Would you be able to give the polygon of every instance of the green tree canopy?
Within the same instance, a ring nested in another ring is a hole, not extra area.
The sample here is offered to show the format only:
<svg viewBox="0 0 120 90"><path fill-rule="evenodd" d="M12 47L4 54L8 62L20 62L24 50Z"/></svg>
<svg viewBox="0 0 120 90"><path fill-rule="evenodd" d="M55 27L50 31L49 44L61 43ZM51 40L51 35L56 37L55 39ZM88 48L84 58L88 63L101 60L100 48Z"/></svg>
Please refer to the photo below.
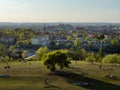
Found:
<svg viewBox="0 0 120 90"><path fill-rule="evenodd" d="M71 36L67 36L67 39L68 41L71 40Z"/></svg>
<svg viewBox="0 0 120 90"><path fill-rule="evenodd" d="M47 54L45 54L42 58L42 60L44 64L48 69L52 71L56 70L56 65L60 67L60 69L65 68L63 67L68 67L70 63L70 61L67 56L68 51L64 50L57 50L59 51L54 51L50 52Z"/></svg>
<svg viewBox="0 0 120 90"><path fill-rule="evenodd" d="M111 45L114 46L119 46L120 44L119 40L117 39L112 39L111 41Z"/></svg>
<svg viewBox="0 0 120 90"><path fill-rule="evenodd" d="M100 47L99 51L96 56L96 60L97 62L101 62L101 61L103 58L105 54L103 49L101 48Z"/></svg>
<svg viewBox="0 0 120 90"><path fill-rule="evenodd" d="M120 55L118 54L109 54L111 55L107 55L103 58L102 62L105 63L120 63Z"/></svg>
<svg viewBox="0 0 120 90"><path fill-rule="evenodd" d="M5 46L2 44L0 44L0 56L4 56L7 51Z"/></svg>
<svg viewBox="0 0 120 90"><path fill-rule="evenodd" d="M72 59L77 60L85 60L87 55L87 53L85 49L83 48L77 47L75 51L72 47L72 49L69 49L69 55Z"/></svg>
<svg viewBox="0 0 120 90"><path fill-rule="evenodd" d="M10 46L9 49L9 51L13 52L16 48L15 46Z"/></svg>
<svg viewBox="0 0 120 90"><path fill-rule="evenodd" d="M25 49L22 53L22 58L24 59L26 57L27 51Z"/></svg>
<svg viewBox="0 0 120 90"><path fill-rule="evenodd" d="M10 58L8 57L10 56L5 56L4 58L4 62L8 62Z"/></svg>
<svg viewBox="0 0 120 90"><path fill-rule="evenodd" d="M92 52L93 53L89 53L86 59L87 62L93 62L97 59L95 59L95 54Z"/></svg>
<svg viewBox="0 0 120 90"><path fill-rule="evenodd" d="M76 38L74 41L74 46L75 46L79 47L81 43L80 42L79 38Z"/></svg>
<svg viewBox="0 0 120 90"><path fill-rule="evenodd" d="M42 56L47 53L49 52L49 51L48 47L40 47L36 52L36 58L37 60L41 60Z"/></svg>

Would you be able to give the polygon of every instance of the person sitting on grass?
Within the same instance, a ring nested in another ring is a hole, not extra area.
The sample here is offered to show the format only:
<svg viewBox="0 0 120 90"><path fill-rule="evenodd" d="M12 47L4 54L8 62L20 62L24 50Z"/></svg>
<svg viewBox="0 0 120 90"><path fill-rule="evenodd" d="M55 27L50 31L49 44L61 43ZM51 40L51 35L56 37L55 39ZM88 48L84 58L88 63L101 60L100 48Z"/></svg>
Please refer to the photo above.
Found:
<svg viewBox="0 0 120 90"><path fill-rule="evenodd" d="M113 75L112 74L108 74L107 76L106 74L106 77L111 78L113 78Z"/></svg>
<svg viewBox="0 0 120 90"><path fill-rule="evenodd" d="M99 68L102 69L102 64L101 65L100 63Z"/></svg>
<svg viewBox="0 0 120 90"><path fill-rule="evenodd" d="M49 85L48 79L46 77L44 81L45 85Z"/></svg>

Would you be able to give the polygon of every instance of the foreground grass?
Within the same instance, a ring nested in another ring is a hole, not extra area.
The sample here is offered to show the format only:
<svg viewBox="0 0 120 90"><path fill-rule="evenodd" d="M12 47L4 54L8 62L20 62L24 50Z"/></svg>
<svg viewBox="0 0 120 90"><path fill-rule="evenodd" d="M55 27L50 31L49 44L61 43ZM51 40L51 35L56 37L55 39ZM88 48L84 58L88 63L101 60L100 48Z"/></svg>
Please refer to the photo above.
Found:
<svg viewBox="0 0 120 90"><path fill-rule="evenodd" d="M59 72L61 73L56 75L50 74L50 71L46 69L42 63L38 61L34 61L32 62L26 62L28 63L20 62L12 62L8 64L12 67L8 70L4 69L5 63L1 63L0 66L0 75L10 75L10 78L0 78L0 90L60 90L58 89L65 90L120 90L120 82L119 80L115 80L108 78L107 78L104 76L110 73L111 73L119 77L120 75L120 70L119 72L120 67L112 66L108 65L104 65L102 66L102 70L99 69L99 65L97 64L91 64L84 62L76 62L78 63L72 62L71 67L77 68L81 68L80 69L79 71L75 69L65 69L62 71ZM80 82L82 81L87 82L90 84L87 86L81 86L73 85L73 82ZM44 80L47 76L48 80L49 78L50 86L45 86L44 84ZM105 70L106 68L110 68L112 70ZM31 65L28 64L31 63Z"/></svg>

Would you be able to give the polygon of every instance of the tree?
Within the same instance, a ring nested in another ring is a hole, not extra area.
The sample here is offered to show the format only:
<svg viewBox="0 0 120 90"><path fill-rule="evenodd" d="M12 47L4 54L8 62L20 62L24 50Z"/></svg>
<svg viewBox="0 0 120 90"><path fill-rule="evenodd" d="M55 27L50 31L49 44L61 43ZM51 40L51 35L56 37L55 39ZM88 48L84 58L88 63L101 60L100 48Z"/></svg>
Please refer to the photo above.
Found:
<svg viewBox="0 0 120 90"><path fill-rule="evenodd" d="M21 40L26 38L25 37L25 36L23 32L19 34L19 37Z"/></svg>
<svg viewBox="0 0 120 90"><path fill-rule="evenodd" d="M71 40L71 36L67 36L67 39L68 41Z"/></svg>
<svg viewBox="0 0 120 90"><path fill-rule="evenodd" d="M98 53L102 58L104 55L104 50L101 48L100 48Z"/></svg>
<svg viewBox="0 0 120 90"><path fill-rule="evenodd" d="M74 46L79 47L80 47L80 43L81 45L79 38L76 38L74 41Z"/></svg>
<svg viewBox="0 0 120 90"><path fill-rule="evenodd" d="M115 38L116 39L112 39L111 42L111 43L106 49L106 51L109 53L120 53L120 41L119 40Z"/></svg>
<svg viewBox="0 0 120 90"><path fill-rule="evenodd" d="M66 43L66 45L65 45L67 49L70 49L72 47L72 43Z"/></svg>
<svg viewBox="0 0 120 90"><path fill-rule="evenodd" d="M77 47L76 51L73 52L73 58L75 55L75 59L80 60L85 60L85 59L87 55L87 53L85 49L78 47Z"/></svg>
<svg viewBox="0 0 120 90"><path fill-rule="evenodd" d="M85 60L87 55L87 54L86 50L82 48L81 51L81 60Z"/></svg>
<svg viewBox="0 0 120 90"><path fill-rule="evenodd" d="M10 46L9 49L9 51L13 52L16 48L14 47L16 46Z"/></svg>
<svg viewBox="0 0 120 90"><path fill-rule="evenodd" d="M6 51L7 53L6 47L2 44L0 44L0 56L5 56Z"/></svg>
<svg viewBox="0 0 120 90"><path fill-rule="evenodd" d="M98 33L99 34L95 34L95 38L98 40L103 40L105 38L104 34Z"/></svg>
<svg viewBox="0 0 120 90"><path fill-rule="evenodd" d="M77 48L74 54L75 54L76 58L76 59L81 60L81 49L82 48L78 47Z"/></svg>
<svg viewBox="0 0 120 90"><path fill-rule="evenodd" d="M75 58L75 52L74 48L70 48L68 51L68 57L74 59L75 61L74 56Z"/></svg>
<svg viewBox="0 0 120 90"><path fill-rule="evenodd" d="M96 56L96 60L97 62L101 62L102 58L103 60L104 55L104 51L101 47L99 50L99 51Z"/></svg>
<svg viewBox="0 0 120 90"><path fill-rule="evenodd" d="M41 60L42 56L50 51L49 50L47 47L40 47L36 52L36 58L37 60Z"/></svg>
<svg viewBox="0 0 120 90"><path fill-rule="evenodd" d="M86 35L85 40L88 41L89 39L88 35L87 37Z"/></svg>
<svg viewBox="0 0 120 90"><path fill-rule="evenodd" d="M93 53L89 53L86 59L87 62L93 62L97 59L95 59L95 54L92 52Z"/></svg>
<svg viewBox="0 0 120 90"><path fill-rule="evenodd" d="M111 55L106 55L102 60L103 63L120 63L120 55L118 54L109 54Z"/></svg>
<svg viewBox="0 0 120 90"><path fill-rule="evenodd" d="M36 59L38 60L42 58L43 54L43 47L39 48L36 52Z"/></svg>
<svg viewBox="0 0 120 90"><path fill-rule="evenodd" d="M27 52L25 49L22 53L22 58L25 59Z"/></svg>
<svg viewBox="0 0 120 90"><path fill-rule="evenodd" d="M8 62L10 58L8 57L10 56L5 56L4 61L4 62Z"/></svg>
<svg viewBox="0 0 120 90"><path fill-rule="evenodd" d="M69 51L63 50L57 50L59 51L55 51L49 52L49 53L44 55L42 58L42 60L44 64L49 70L54 71L56 70L56 66L57 64L60 68L61 69L65 67L68 67L70 63L70 61L67 56L67 52Z"/></svg>
<svg viewBox="0 0 120 90"><path fill-rule="evenodd" d="M48 47L44 47L43 50L43 52L44 54L49 52L49 51Z"/></svg>
<svg viewBox="0 0 120 90"><path fill-rule="evenodd" d="M119 40L117 39L112 39L111 41L111 45L117 47L115 46L119 46L120 44Z"/></svg>

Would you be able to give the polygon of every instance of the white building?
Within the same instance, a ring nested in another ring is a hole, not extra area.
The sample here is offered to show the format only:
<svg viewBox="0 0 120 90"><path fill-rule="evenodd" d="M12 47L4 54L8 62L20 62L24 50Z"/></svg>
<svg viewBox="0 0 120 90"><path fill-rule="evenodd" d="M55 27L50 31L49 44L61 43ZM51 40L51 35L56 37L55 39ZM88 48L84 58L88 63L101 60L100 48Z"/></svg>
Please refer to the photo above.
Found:
<svg viewBox="0 0 120 90"><path fill-rule="evenodd" d="M44 46L48 46L50 42L49 37L50 36L45 35L47 36L43 36L32 38L32 43L31 41L32 45L39 45Z"/></svg>

